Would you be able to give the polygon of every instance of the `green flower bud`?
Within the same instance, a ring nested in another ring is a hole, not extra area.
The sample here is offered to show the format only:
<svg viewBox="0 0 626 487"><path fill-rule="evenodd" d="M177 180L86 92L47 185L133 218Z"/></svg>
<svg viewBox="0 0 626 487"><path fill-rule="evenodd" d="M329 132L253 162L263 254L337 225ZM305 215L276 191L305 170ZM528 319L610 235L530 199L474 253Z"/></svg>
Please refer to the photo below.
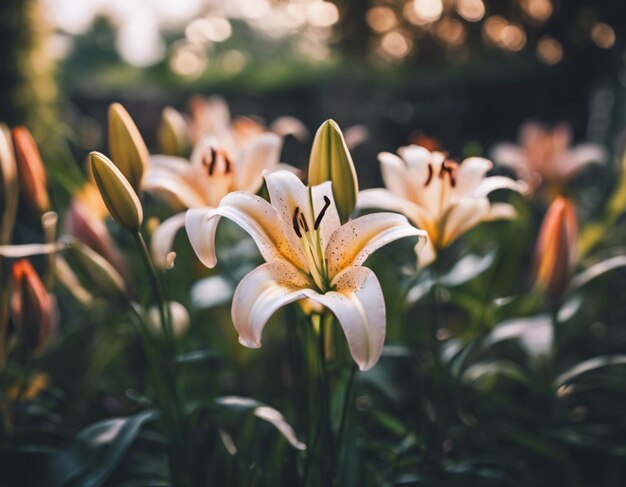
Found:
<svg viewBox="0 0 626 487"><path fill-rule="evenodd" d="M114 299L122 297L126 295L126 287L123 279L116 269L103 257L86 245L72 238L68 243L68 248L77 266L102 293L106 297Z"/></svg>
<svg viewBox="0 0 626 487"><path fill-rule="evenodd" d="M182 115L177 111L170 107L166 107L163 111L161 121L158 129L157 138L158 147L160 153L173 156L185 157L189 148L189 142L187 132L187 125Z"/></svg>
<svg viewBox="0 0 626 487"><path fill-rule="evenodd" d="M97 152L90 152L90 166L97 186L105 204L109 212L115 221L123 227L130 231L135 233L139 231L141 227L143 218L143 212L141 204L137 195L128 181L112 161L102 154Z"/></svg>
<svg viewBox="0 0 626 487"><path fill-rule="evenodd" d="M143 176L148 164L149 153L145 143L140 133L131 117L121 104L114 103L109 106L108 115L108 138L109 152L113 161L133 187L136 192L140 191Z"/></svg>
<svg viewBox="0 0 626 487"><path fill-rule="evenodd" d="M310 185L317 185L329 180L332 181L333 194L339 215L342 222L347 222L356 205L358 190L358 182L353 162L340 128L333 120L327 120L321 125L316 134L310 156L308 181Z"/></svg>

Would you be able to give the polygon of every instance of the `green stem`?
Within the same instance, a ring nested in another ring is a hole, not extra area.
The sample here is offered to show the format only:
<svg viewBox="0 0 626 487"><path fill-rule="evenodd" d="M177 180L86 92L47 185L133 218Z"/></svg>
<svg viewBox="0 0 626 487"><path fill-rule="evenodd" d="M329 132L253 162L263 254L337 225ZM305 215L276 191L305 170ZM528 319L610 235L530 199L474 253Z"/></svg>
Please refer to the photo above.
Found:
<svg viewBox="0 0 626 487"><path fill-rule="evenodd" d="M351 404L354 387L354 380L356 375L357 367L355 363L353 363L347 383L345 387L344 394L342 412L341 420L339 430L337 437L337 443L339 446L339 450L342 455L344 451L343 444L345 430L347 426L349 413L351 409Z"/></svg>
<svg viewBox="0 0 626 487"><path fill-rule="evenodd" d="M144 264L149 275L150 284L154 295L156 299L163 333L170 345L173 346L174 340L174 336L171 323L168 318L168 314L166 308L165 299L159 277L154 266L144 239L140 232L136 232L135 236Z"/></svg>
<svg viewBox="0 0 626 487"><path fill-rule="evenodd" d="M9 305L10 301L8 275L5 275L5 271L2 265L2 259L0 256L0 373L3 371L7 360L7 339L9 316Z"/></svg>
<svg viewBox="0 0 626 487"><path fill-rule="evenodd" d="M163 368L163 390L161 398L165 422L170 442L169 455L170 471L174 484L184 486L191 485L189 477L190 471L187 467L189 459L187 455L187 441L185 434L183 420L181 413L181 392L177 388L176 351L175 339L171 321L160 280L151 258L146 244L141 233L137 232L135 236L145 267L148 272L149 279L153 294L156 300L161 324L161 329L165 339L166 347L164 360L154 365L156 369Z"/></svg>

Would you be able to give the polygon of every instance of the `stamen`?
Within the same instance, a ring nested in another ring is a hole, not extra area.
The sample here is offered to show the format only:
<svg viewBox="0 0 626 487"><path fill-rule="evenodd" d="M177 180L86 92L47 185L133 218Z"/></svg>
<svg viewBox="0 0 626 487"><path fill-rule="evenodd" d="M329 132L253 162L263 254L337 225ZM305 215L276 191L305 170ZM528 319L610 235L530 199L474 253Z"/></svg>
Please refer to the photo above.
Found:
<svg viewBox="0 0 626 487"><path fill-rule="evenodd" d="M208 173L211 177L213 175L215 168L215 167L217 160L217 152L212 146L210 150L211 152L211 161L209 166Z"/></svg>
<svg viewBox="0 0 626 487"><path fill-rule="evenodd" d="M427 179L425 183L425 186L428 186L430 183L432 179L433 175L433 168L431 163L429 163L428 166L428 175Z"/></svg>
<svg viewBox="0 0 626 487"><path fill-rule="evenodd" d="M320 212L315 220L314 225L314 229L316 230L318 229L325 214L325 213L330 205L330 200L325 194L324 199L325 204L324 206Z"/></svg>
<svg viewBox="0 0 626 487"><path fill-rule="evenodd" d="M452 187L456 187L456 179L455 175L456 163L447 160L443 162L439 176L442 180L445 173L448 173L450 179L450 183Z"/></svg>
<svg viewBox="0 0 626 487"><path fill-rule="evenodd" d="M295 210L293 218L293 227L295 232L299 238L302 238L302 234L299 227L298 219L299 207L296 207Z"/></svg>
<svg viewBox="0 0 626 487"><path fill-rule="evenodd" d="M300 216L300 222L305 232L308 232L309 230L307 222L305 217L303 213L301 213Z"/></svg>
<svg viewBox="0 0 626 487"><path fill-rule="evenodd" d="M225 168L225 174L226 174L230 173L232 165L232 164L229 158L226 154L224 154Z"/></svg>

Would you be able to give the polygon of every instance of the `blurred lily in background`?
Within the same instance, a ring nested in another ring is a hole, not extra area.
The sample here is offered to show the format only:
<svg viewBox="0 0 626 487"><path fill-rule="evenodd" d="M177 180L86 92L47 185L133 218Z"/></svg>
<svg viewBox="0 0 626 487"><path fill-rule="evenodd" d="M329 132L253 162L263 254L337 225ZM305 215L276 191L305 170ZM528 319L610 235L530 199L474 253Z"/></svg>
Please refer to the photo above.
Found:
<svg viewBox="0 0 626 487"><path fill-rule="evenodd" d="M379 359L385 337L386 319L383 293L376 275L369 269L361 265L373 251L402 237L417 237L423 242L425 233L413 227L402 215L387 213L366 215L341 225L333 197L331 181L307 188L295 175L287 171L278 171L264 175L271 202L247 192L232 193L224 197L217 208L193 209L188 211L186 217L186 229L193 248L203 264L210 268L216 265L214 240L218 223L222 216L231 219L249 233L256 243L266 262L246 275L236 289L232 305L232 320L243 345L252 348L260 347L262 330L273 313L279 308L295 301L308 298L326 307L334 313L345 333L352 356L362 371L374 366Z"/></svg>
<svg viewBox="0 0 626 487"><path fill-rule="evenodd" d="M547 292L550 297L556 300L567 286L573 274L577 261L578 224L574 205L566 198L559 196L551 204L544 218L540 231L535 251L535 283L542 290Z"/></svg>
<svg viewBox="0 0 626 487"><path fill-rule="evenodd" d="M163 199L171 206L181 208L217 207L224 196L231 192L240 190L255 192L261 187L263 171L278 168L282 140L278 135L266 132L260 134L234 152L229 152L224 149L219 138L212 136L206 137L196 145L189 161L185 159L170 156L156 155L151 157L149 170L143 189ZM171 252L176 233L184 226L184 213L179 213L164 221L155 229L152 239L152 254L156 264L163 268L171 267L175 254Z"/></svg>
<svg viewBox="0 0 626 487"><path fill-rule="evenodd" d="M486 177L487 172L493 167L488 159L474 157L466 159L461 163L449 160L443 152L431 152L420 146L412 145L399 148L398 155L386 152L378 154L382 174L386 189L367 189L359 193L357 207L362 208L380 208L399 212L428 234L428 240L424 249L419 255L419 265L424 268L435 260L438 252L451 244L460 236L483 221L513 219L517 215L514 207L507 203L491 203L486 195L498 189L508 189L524 193L527 184L501 176Z"/></svg>
<svg viewBox="0 0 626 487"><path fill-rule="evenodd" d="M508 143L501 143L493 148L492 157L497 164L510 168L521 178L528 183L530 190L537 190L540 186L549 187L553 191L557 193L574 177L591 163L605 163L607 156L605 150L597 144L585 143L572 147L572 129L567 123L560 123L552 128L547 128L534 122L527 122L519 128L519 145Z"/></svg>
<svg viewBox="0 0 626 487"><path fill-rule="evenodd" d="M282 116L276 119L268 126L261 120L251 117L244 116L232 117L226 100L219 96L206 97L197 95L190 98L189 107L191 116L188 123L189 131L189 138L194 145L208 135L213 135L219 139L221 145L225 150L232 151L251 141L256 136L269 131L283 137L290 135L301 141L306 140L309 135L309 131L303 123L295 117L287 116Z"/></svg>

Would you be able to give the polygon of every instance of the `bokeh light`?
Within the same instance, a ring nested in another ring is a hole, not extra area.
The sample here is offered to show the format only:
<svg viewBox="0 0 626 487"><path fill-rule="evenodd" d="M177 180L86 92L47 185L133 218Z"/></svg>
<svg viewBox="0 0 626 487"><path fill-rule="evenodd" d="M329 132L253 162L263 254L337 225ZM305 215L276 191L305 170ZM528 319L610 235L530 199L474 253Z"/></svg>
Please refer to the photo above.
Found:
<svg viewBox="0 0 626 487"><path fill-rule="evenodd" d="M458 14L463 18L468 21L472 22L476 22L480 20L485 16L486 10L485 5L482 0L457 0L455 7Z"/></svg>
<svg viewBox="0 0 626 487"><path fill-rule="evenodd" d="M549 36L543 36L538 40L536 52L538 59L543 63L551 65L557 64L563 59L563 47L561 43L554 38Z"/></svg>
<svg viewBox="0 0 626 487"><path fill-rule="evenodd" d="M597 22L592 28L591 33L591 37L594 43L599 47L603 49L607 49L611 48L615 44L616 38L615 32L613 28L609 25L602 22Z"/></svg>

